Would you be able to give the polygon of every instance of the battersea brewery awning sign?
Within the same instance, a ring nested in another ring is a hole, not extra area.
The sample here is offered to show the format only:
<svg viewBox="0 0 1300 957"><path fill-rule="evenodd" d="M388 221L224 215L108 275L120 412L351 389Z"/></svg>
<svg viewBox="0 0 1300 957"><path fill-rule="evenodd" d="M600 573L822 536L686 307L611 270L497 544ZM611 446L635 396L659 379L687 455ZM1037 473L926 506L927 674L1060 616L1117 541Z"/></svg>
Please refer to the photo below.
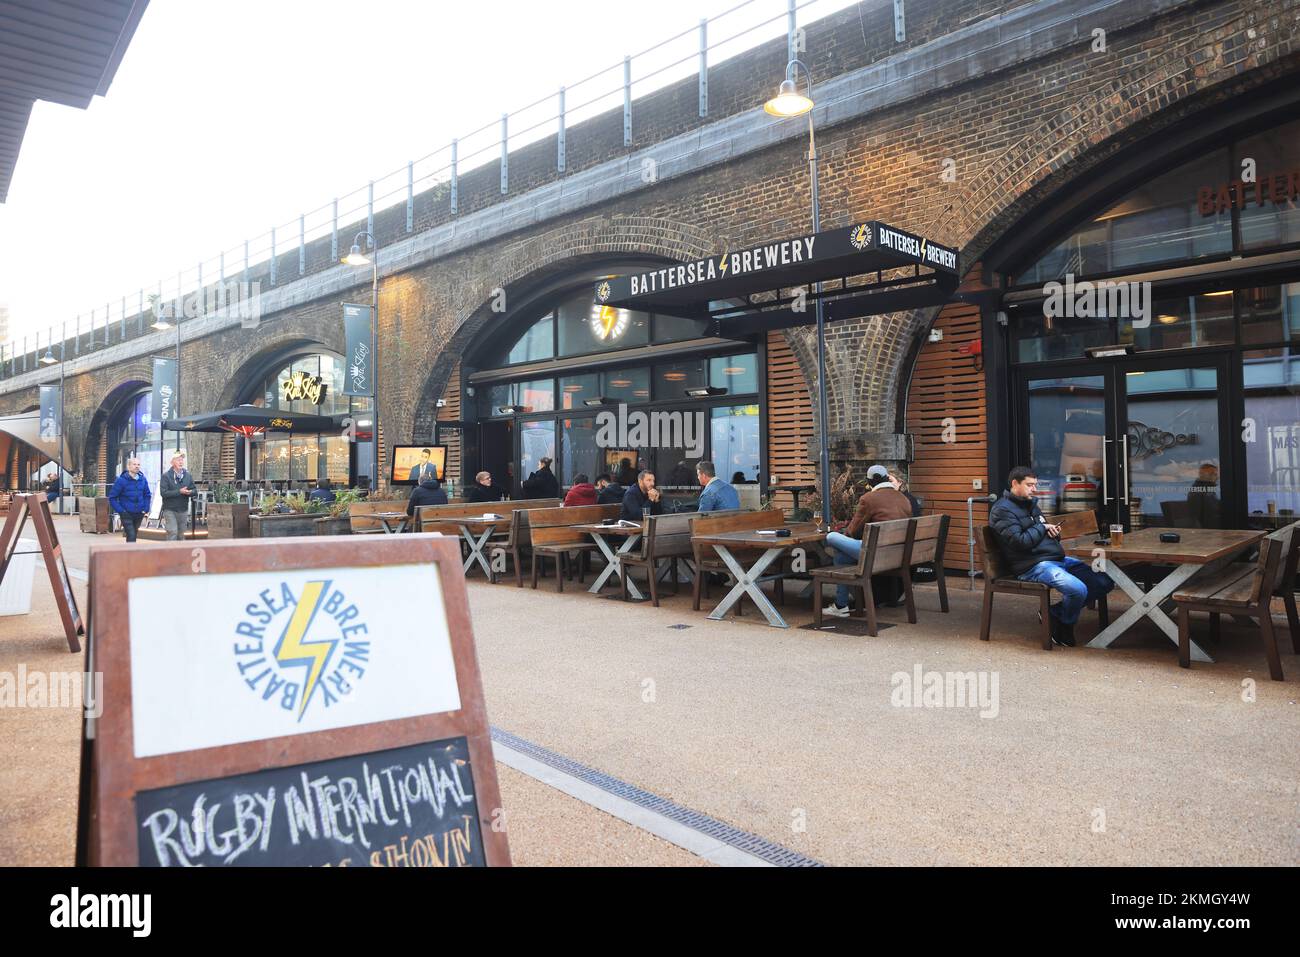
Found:
<svg viewBox="0 0 1300 957"><path fill-rule="evenodd" d="M958 250L874 220L853 226L766 243L742 250L728 250L710 257L602 280L596 286L597 302L636 309L651 301L657 304L706 304L710 301L905 266L919 266L956 276L958 269Z"/></svg>

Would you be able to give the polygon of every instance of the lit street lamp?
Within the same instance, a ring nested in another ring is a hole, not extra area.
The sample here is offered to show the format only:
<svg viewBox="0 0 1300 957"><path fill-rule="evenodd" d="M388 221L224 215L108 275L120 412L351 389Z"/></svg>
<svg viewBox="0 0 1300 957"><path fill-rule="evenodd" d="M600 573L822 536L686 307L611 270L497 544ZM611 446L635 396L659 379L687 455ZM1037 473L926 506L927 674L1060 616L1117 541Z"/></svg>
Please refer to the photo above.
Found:
<svg viewBox="0 0 1300 957"><path fill-rule="evenodd" d="M809 149L808 157L811 180L811 199L812 233L819 233L820 225L817 159L812 111L813 107L811 73L799 59L790 59L786 69L786 77L780 85L778 94L764 103L764 110L773 117L786 118L808 114ZM826 362L825 357L825 326L820 281L813 285L816 322L818 393L818 429L820 437L820 482L823 520L828 529L831 522L830 477ZM807 96L797 92L796 75L801 68L807 81Z"/></svg>

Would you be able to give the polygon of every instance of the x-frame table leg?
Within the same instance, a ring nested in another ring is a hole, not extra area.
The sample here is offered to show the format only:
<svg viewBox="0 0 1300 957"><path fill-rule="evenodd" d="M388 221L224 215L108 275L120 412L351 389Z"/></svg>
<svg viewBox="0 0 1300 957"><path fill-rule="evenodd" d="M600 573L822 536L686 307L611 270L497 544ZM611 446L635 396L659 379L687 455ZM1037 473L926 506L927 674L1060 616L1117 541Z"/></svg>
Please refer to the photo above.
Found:
<svg viewBox="0 0 1300 957"><path fill-rule="evenodd" d="M629 535L624 543L616 552L610 548L605 536L594 532L592 537L606 560L606 566L595 580L588 592L598 595L608 579L619 574L621 566L621 556L629 552L640 540L640 534ZM645 597L636 586L634 580L628 577L628 591L631 598L640 601Z"/></svg>
<svg viewBox="0 0 1300 957"><path fill-rule="evenodd" d="M1088 647L1107 648L1126 631L1144 617L1151 619L1176 647L1178 643L1178 628L1160 606L1172 595L1175 590L1205 566L1196 564L1185 564L1176 567L1161 581L1145 592L1116 564L1102 557L1103 569L1132 600L1134 604L1089 642ZM1195 661L1208 662L1214 661L1194 640L1191 644L1191 656Z"/></svg>
<svg viewBox="0 0 1300 957"><path fill-rule="evenodd" d="M789 628L788 624L768 599L759 584L763 573L772 562L785 552L785 548L768 548L747 572L724 545L713 545L714 549L736 579L736 583L707 617L713 620L722 620L729 608L745 595L749 596L772 627Z"/></svg>
<svg viewBox="0 0 1300 957"><path fill-rule="evenodd" d="M488 562L483 553L483 548L495 530L495 525L487 526L481 537L476 540L473 534L466 525L458 525L463 538L468 544L470 553L464 561L463 570L467 573L476 559L480 565L491 583L494 579L493 573Z"/></svg>

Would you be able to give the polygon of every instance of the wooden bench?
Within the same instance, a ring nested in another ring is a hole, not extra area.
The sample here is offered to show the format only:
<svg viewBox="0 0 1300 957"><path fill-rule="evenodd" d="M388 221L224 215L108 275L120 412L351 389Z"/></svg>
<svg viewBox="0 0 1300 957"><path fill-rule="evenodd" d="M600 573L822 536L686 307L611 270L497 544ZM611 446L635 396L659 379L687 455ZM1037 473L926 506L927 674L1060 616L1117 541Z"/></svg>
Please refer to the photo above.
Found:
<svg viewBox="0 0 1300 957"><path fill-rule="evenodd" d="M753 512L728 510L698 513L689 513L691 536L714 534L722 532L778 528L785 526L785 512L779 508ZM720 573L732 579L730 571L717 555L711 546L692 543L692 552L696 566L693 585L693 609L699 611L701 606L701 593L708 598L709 587L708 578L710 573ZM757 550L749 549L737 549L732 551L738 557L752 554ZM743 607L743 600L736 605L738 615ZM782 596L781 584L778 580L778 596Z"/></svg>
<svg viewBox="0 0 1300 957"><path fill-rule="evenodd" d="M909 623L916 623L915 603L911 592L909 569L918 519L906 518L865 524L863 542L857 562L853 565L814 569L810 572L814 585L813 603L815 628L822 626L822 589L825 584L844 585L860 594L860 609L865 615L869 634L875 637L878 628L872 582L872 576L886 574L898 576L902 579Z"/></svg>
<svg viewBox="0 0 1300 957"><path fill-rule="evenodd" d="M650 594L653 607L659 607L657 563L664 560L669 561L671 578L674 588L674 594L678 594L677 575L678 559L692 557L691 529L692 521L701 513L695 512L680 512L650 516L646 524L639 551L622 555L620 562L620 579L623 599L628 600L627 579L629 567L646 567L648 572Z"/></svg>
<svg viewBox="0 0 1300 957"><path fill-rule="evenodd" d="M416 509L417 527L420 532L435 532L460 537L460 530L456 520L475 519L487 514L493 514L510 517L515 510L558 507L560 503L558 499L518 500L483 503L464 503L421 506ZM504 520L494 536L504 538L508 533Z"/></svg>
<svg viewBox="0 0 1300 957"><path fill-rule="evenodd" d="M1212 634L1217 634L1220 617L1224 612L1256 618L1263 636L1271 678L1278 681L1284 680L1272 618L1271 599L1285 584L1289 592L1292 583L1284 577L1291 561L1292 545L1297 526L1291 525L1266 536L1261 543L1258 560L1254 563L1232 563L1221 571L1202 580L1195 579L1172 596L1178 607L1179 635L1179 665L1190 668L1190 611L1207 611L1210 615Z"/></svg>
<svg viewBox="0 0 1300 957"><path fill-rule="evenodd" d="M910 595L912 585L910 576L911 568L918 565L929 564L934 567L939 594L941 612L949 613L949 606L943 562L950 517L945 513L917 517L909 563L908 574L905 579L905 589Z"/></svg>
<svg viewBox="0 0 1300 957"><path fill-rule="evenodd" d="M539 558L544 575L546 557L553 555L557 562L557 591L562 592L569 556L574 553L582 554L597 549L596 545L587 534L572 526L597 523L609 518L618 518L622 510L621 504L587 506L535 508L528 510L532 556L531 567L532 588L536 589L539 575ZM579 582L583 581L583 563L579 562Z"/></svg>

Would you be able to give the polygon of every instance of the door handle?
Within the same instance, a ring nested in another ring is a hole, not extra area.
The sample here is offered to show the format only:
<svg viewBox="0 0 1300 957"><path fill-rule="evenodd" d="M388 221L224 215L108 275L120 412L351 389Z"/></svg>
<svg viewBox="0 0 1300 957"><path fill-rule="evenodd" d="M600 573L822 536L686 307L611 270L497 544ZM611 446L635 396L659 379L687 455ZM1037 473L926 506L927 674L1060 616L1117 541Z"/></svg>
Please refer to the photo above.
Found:
<svg viewBox="0 0 1300 957"><path fill-rule="evenodd" d="M1126 430L1124 435L1115 441L1120 442L1123 453L1122 466L1123 474L1121 487L1122 493L1122 501L1125 505L1129 505L1129 481L1128 458L1128 435Z"/></svg>
<svg viewBox="0 0 1300 957"><path fill-rule="evenodd" d="M1109 505L1113 498L1109 495L1108 470L1108 451L1106 446L1114 440L1103 436L1103 454L1102 458L1103 474L1103 505Z"/></svg>

